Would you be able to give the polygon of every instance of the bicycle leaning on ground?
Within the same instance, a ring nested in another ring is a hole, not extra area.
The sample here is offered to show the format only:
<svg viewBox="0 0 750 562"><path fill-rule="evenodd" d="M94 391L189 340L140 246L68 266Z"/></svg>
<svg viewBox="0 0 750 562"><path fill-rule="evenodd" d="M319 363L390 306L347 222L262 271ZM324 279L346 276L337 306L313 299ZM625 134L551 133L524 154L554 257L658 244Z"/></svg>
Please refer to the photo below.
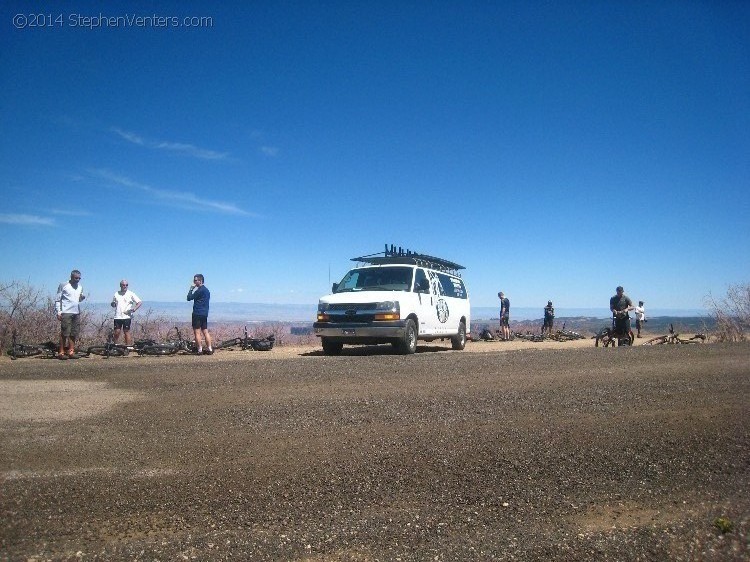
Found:
<svg viewBox="0 0 750 562"><path fill-rule="evenodd" d="M677 344L689 344L704 343L707 338L706 334L699 333L689 337L680 337L680 335L675 333L672 323L671 325L670 323L669 334L655 337L645 341L643 345Z"/></svg>
<svg viewBox="0 0 750 562"><path fill-rule="evenodd" d="M56 356L57 352L58 346L55 342L49 341L37 344L26 344L19 341L17 331L13 329L12 336L12 347L7 350L7 354L13 360L28 357L39 356L47 358Z"/></svg>
<svg viewBox="0 0 750 562"><path fill-rule="evenodd" d="M197 347L194 341L184 339L178 327L175 327L177 339L164 343L148 343L144 345L134 346L139 355L160 356L166 356L175 354L181 352L193 354L197 352Z"/></svg>
<svg viewBox="0 0 750 562"><path fill-rule="evenodd" d="M553 334L546 336L546 338L562 342L581 339L585 339L585 336L577 332L565 329L565 323L563 323L562 329L558 330Z"/></svg>
<svg viewBox="0 0 750 562"><path fill-rule="evenodd" d="M127 356L129 352L127 345L117 344L114 341L114 332L111 328L108 332L107 341L104 345L97 345L88 347L87 354L94 354L108 358L111 356Z"/></svg>
<svg viewBox="0 0 750 562"><path fill-rule="evenodd" d="M272 349L275 341L275 336L271 335L264 339L250 338L248 334L247 326L245 326L243 332L244 332L243 337L234 338L220 342L219 344L214 346L214 349L222 349L226 350L231 349L238 348L244 351L245 350L264 351Z"/></svg>

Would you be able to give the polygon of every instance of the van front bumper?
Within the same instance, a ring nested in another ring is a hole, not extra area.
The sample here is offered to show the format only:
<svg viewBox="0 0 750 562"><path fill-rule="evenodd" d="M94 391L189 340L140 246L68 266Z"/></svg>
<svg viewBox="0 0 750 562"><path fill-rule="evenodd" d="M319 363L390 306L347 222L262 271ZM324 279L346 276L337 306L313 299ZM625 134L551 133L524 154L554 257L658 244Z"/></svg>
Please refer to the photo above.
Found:
<svg viewBox="0 0 750 562"><path fill-rule="evenodd" d="M406 320L384 321L373 323L316 322L313 324L314 334L319 337L324 337L331 341L345 343L385 343L400 339L404 336Z"/></svg>

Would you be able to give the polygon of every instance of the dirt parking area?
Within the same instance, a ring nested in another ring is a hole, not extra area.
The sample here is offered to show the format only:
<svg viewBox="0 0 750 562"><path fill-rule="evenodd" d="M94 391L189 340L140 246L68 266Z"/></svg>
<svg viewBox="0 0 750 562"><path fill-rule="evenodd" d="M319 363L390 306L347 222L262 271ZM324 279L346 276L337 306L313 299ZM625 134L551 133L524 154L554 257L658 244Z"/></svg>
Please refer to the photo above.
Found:
<svg viewBox="0 0 750 562"><path fill-rule="evenodd" d="M341 357L324 357L316 347L277 348L269 352L223 351L210 356L91 358L68 361L0 358L0 560L300 560L304 561L479 560L747 560L750 493L750 345L692 345L601 349L586 341L557 344L516 342L470 343L462 353L439 344L421 346L416 356L393 355L389 347L347 348Z"/></svg>

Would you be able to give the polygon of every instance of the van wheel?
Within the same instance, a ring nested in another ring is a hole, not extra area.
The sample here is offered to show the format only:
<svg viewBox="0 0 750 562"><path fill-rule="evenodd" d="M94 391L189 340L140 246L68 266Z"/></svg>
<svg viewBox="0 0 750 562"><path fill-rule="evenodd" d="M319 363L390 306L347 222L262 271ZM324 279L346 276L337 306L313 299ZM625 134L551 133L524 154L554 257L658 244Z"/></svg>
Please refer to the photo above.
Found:
<svg viewBox="0 0 750 562"><path fill-rule="evenodd" d="M322 344L324 355L328 355L331 356L340 354L343 348L343 343L330 341L326 338L322 338Z"/></svg>
<svg viewBox="0 0 750 562"><path fill-rule="evenodd" d="M415 353L417 348L417 330L416 325L413 319L407 319L403 338L397 343L397 348L400 353L405 355Z"/></svg>
<svg viewBox="0 0 750 562"><path fill-rule="evenodd" d="M459 325L459 329L457 335L451 338L452 348L454 350L464 350L466 343L466 327L463 321Z"/></svg>

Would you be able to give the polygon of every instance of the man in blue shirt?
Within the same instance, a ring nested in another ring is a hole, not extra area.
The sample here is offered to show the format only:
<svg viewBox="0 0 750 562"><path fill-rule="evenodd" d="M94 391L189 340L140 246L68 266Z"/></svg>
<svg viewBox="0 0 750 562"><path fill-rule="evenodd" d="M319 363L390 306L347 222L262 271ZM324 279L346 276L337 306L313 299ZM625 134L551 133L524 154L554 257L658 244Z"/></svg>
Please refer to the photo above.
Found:
<svg viewBox="0 0 750 562"><path fill-rule="evenodd" d="M207 327L207 321L209 310L210 292L204 284L204 276L201 274L196 274L187 296L188 301L193 300L192 326L194 331L195 339L197 346L197 353L210 355L213 353L211 337ZM206 348L204 353L202 341L205 338Z"/></svg>

